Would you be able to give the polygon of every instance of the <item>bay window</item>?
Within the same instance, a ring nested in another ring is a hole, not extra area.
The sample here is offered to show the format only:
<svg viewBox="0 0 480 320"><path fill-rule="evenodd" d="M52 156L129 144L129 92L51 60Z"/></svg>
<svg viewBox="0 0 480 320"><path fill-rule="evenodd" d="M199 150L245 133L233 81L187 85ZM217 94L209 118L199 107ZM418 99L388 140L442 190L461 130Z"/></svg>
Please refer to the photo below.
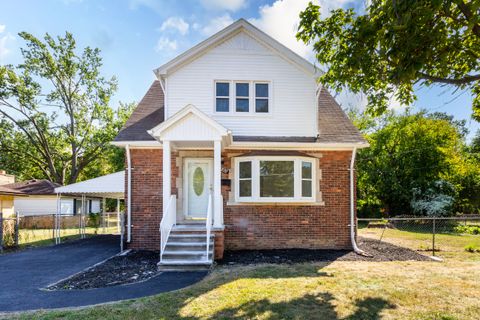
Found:
<svg viewBox="0 0 480 320"><path fill-rule="evenodd" d="M241 202L310 202L314 201L315 189L315 158L308 158L281 156L259 156L255 157L239 157L235 159L235 175L236 201Z"/></svg>

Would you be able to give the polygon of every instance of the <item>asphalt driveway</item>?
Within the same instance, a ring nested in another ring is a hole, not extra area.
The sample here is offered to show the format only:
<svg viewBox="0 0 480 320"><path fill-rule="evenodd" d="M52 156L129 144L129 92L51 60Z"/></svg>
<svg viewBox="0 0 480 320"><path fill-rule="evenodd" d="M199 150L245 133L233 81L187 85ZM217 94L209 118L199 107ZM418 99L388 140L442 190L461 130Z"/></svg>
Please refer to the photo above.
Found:
<svg viewBox="0 0 480 320"><path fill-rule="evenodd" d="M119 238L115 236L99 236L81 240L73 241L58 245L31 249L20 252L0 255L0 312L84 306L101 303L142 297L179 289L201 280L207 272L164 272L144 282L97 289L47 291L42 289L51 284L83 270L114 255L119 252Z"/></svg>

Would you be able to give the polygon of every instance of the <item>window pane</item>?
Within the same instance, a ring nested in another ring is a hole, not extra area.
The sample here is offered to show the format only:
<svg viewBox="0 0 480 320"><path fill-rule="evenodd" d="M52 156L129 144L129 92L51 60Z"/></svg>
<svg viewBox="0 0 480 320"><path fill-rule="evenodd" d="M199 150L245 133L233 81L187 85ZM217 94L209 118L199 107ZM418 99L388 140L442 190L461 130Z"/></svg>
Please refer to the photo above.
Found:
<svg viewBox="0 0 480 320"><path fill-rule="evenodd" d="M250 161L246 161L244 162L240 162L239 165L239 177L242 178L251 178L251 170L252 166Z"/></svg>
<svg viewBox="0 0 480 320"><path fill-rule="evenodd" d="M239 112L249 112L249 100L247 99L241 99L237 98L236 101L236 111Z"/></svg>
<svg viewBox="0 0 480 320"><path fill-rule="evenodd" d="M229 110L229 99L227 98L217 98L216 101L216 111L219 112L228 112Z"/></svg>
<svg viewBox="0 0 480 320"><path fill-rule="evenodd" d="M264 113L268 113L268 99L256 99L256 104L255 111L258 112Z"/></svg>
<svg viewBox="0 0 480 320"><path fill-rule="evenodd" d="M239 192L239 196L242 197L251 197L251 180L249 179L247 180L240 180L239 187L240 185Z"/></svg>
<svg viewBox="0 0 480 320"><path fill-rule="evenodd" d="M260 161L260 197L294 197L294 161Z"/></svg>
<svg viewBox="0 0 480 320"><path fill-rule="evenodd" d="M236 96L241 97L248 97L249 95L249 84L247 83L236 83Z"/></svg>
<svg viewBox="0 0 480 320"><path fill-rule="evenodd" d="M258 83L254 85L256 86L255 93L256 97L268 97L268 84L260 84Z"/></svg>
<svg viewBox="0 0 480 320"><path fill-rule="evenodd" d="M310 162L302 162L302 178L307 179L311 179L312 177L312 163Z"/></svg>
<svg viewBox="0 0 480 320"><path fill-rule="evenodd" d="M216 82L216 96L229 96L229 83Z"/></svg>
<svg viewBox="0 0 480 320"><path fill-rule="evenodd" d="M312 181L310 180L302 180L302 197L312 197Z"/></svg>

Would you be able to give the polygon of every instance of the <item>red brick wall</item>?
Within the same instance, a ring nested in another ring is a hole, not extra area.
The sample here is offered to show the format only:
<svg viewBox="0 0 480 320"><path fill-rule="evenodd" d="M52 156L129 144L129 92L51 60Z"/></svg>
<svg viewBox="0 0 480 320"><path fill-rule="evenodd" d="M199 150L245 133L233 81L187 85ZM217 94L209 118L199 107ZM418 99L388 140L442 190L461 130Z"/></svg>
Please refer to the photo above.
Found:
<svg viewBox="0 0 480 320"><path fill-rule="evenodd" d="M319 206L265 205L248 205L242 206L236 205L226 206L224 210L224 222L226 226L224 237L225 237L225 250L254 249L296 248L320 248L351 249L349 237L349 168L351 156L351 151L330 151L328 152L319 152L319 166L322 171L320 183L320 189L325 206ZM224 166L230 166L231 160L230 155L226 152L224 160ZM224 186L222 192L226 202L230 187Z"/></svg>
<svg viewBox="0 0 480 320"><path fill-rule="evenodd" d="M262 205L225 205L229 198L230 187L223 185L222 190L225 203L224 212L225 233L218 233L215 247L219 250L222 246L227 250L289 248L324 248L351 249L349 230L349 170L351 151L327 151L314 154L319 157L319 166L322 171L320 182L320 189L324 206ZM131 149L132 167L132 241L127 247L155 250L159 250L159 225L162 215L162 150L158 149ZM176 194L175 179L178 174L178 169L175 165L176 154L172 152L172 194ZM224 152L222 167L230 168L232 153ZM223 178L229 177L223 173Z"/></svg>
<svg viewBox="0 0 480 320"><path fill-rule="evenodd" d="M132 207L131 205L132 232L131 243L127 244L128 248L154 250L159 250L160 246L160 240L159 227L162 216L163 201L162 200L163 170L162 153L162 149L131 149L132 178ZM172 153L171 157L172 165L172 194L176 194L175 181L178 170L175 164L176 153Z"/></svg>

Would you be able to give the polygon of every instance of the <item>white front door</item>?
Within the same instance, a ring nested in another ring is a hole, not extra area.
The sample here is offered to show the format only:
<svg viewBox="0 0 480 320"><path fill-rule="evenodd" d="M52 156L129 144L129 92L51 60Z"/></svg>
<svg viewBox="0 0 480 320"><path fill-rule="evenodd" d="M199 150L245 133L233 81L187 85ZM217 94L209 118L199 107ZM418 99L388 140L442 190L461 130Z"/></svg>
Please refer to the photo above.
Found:
<svg viewBox="0 0 480 320"><path fill-rule="evenodd" d="M213 177L212 173L213 169L213 159L189 158L191 159L185 159L184 182L185 180L184 187L185 193L184 202L185 214L186 218L195 219L203 219L207 217L208 198L213 186Z"/></svg>

